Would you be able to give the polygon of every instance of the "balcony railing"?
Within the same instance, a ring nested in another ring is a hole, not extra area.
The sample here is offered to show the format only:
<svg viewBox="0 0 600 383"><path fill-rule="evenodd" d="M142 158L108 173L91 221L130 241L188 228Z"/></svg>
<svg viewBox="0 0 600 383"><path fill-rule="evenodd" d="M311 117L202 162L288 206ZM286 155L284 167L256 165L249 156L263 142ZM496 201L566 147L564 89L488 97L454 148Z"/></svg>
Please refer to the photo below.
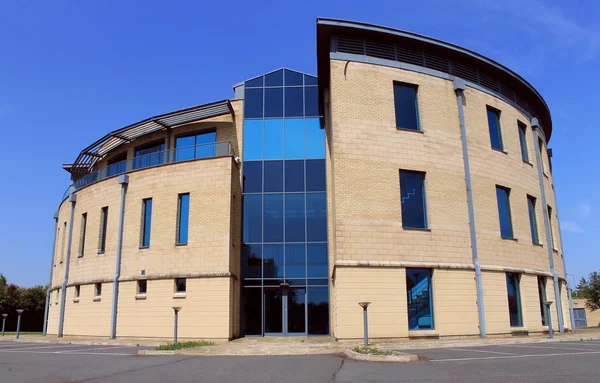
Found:
<svg viewBox="0 0 600 383"><path fill-rule="evenodd" d="M151 153L118 162L96 170L75 181L72 186L74 192L89 185L114 176L127 173L135 170L168 164L199 159L230 156L236 155L229 141L223 141L183 147ZM72 192L70 186L65 192L63 196L63 201Z"/></svg>

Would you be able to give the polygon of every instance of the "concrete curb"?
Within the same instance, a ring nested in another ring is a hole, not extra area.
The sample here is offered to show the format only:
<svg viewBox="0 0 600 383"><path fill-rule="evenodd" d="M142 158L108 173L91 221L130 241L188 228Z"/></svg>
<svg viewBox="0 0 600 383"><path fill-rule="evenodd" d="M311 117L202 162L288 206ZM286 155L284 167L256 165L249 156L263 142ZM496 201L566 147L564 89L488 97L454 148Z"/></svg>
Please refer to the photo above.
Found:
<svg viewBox="0 0 600 383"><path fill-rule="evenodd" d="M138 356L171 356L175 355L176 351L174 350L139 350L137 353Z"/></svg>
<svg viewBox="0 0 600 383"><path fill-rule="evenodd" d="M357 352L348 349L343 351L347 358L355 360L371 362L378 362L405 363L412 362L420 360L419 359L418 355L410 354L388 355L377 355L357 353Z"/></svg>

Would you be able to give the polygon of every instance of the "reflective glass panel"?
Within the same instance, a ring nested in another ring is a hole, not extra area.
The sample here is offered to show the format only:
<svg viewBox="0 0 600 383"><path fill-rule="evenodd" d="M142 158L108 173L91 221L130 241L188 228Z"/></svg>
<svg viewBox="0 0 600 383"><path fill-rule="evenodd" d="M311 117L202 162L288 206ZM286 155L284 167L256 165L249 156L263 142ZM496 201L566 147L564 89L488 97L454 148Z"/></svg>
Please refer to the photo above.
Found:
<svg viewBox="0 0 600 383"><path fill-rule="evenodd" d="M526 131L527 129L526 125L523 124L519 122L518 127L520 142L522 156L522 160L526 162L529 162L527 146Z"/></svg>
<svg viewBox="0 0 600 383"><path fill-rule="evenodd" d="M306 160L306 191L326 191L326 171L325 160Z"/></svg>
<svg viewBox="0 0 600 383"><path fill-rule="evenodd" d="M318 87L305 87L305 116L308 117L316 116L320 116L319 110L318 99Z"/></svg>
<svg viewBox="0 0 600 383"><path fill-rule="evenodd" d="M307 292L308 314L308 334L319 335L325 335L329 334L329 298L328 287L309 287Z"/></svg>
<svg viewBox="0 0 600 383"><path fill-rule="evenodd" d="M530 223L530 228L531 232L532 242L536 244L539 244L539 240L537 226L536 211L535 207L536 203L536 199L535 198L531 196L527 196L528 204L529 217Z"/></svg>
<svg viewBox="0 0 600 383"><path fill-rule="evenodd" d="M242 291L242 313L243 317L242 324L242 333L248 335L262 335L262 317L261 313L262 305L262 288L243 288Z"/></svg>
<svg viewBox="0 0 600 383"><path fill-rule="evenodd" d="M306 200L307 232L307 241L312 242L327 241L327 235L326 198L326 193L312 193L310 194L306 194Z"/></svg>
<svg viewBox="0 0 600 383"><path fill-rule="evenodd" d="M308 75L304 75L305 86L306 85L318 85L318 82L316 77Z"/></svg>
<svg viewBox="0 0 600 383"><path fill-rule="evenodd" d="M243 241L246 243L256 243L261 242L262 238L262 195L258 194L259 195L245 195L244 198L243 236Z"/></svg>
<svg viewBox="0 0 600 383"><path fill-rule="evenodd" d="M285 159L303 159L305 155L305 139L304 126L305 124L304 119L285 119Z"/></svg>
<svg viewBox="0 0 600 383"><path fill-rule="evenodd" d="M177 137L175 144L176 144L175 159L177 161L189 160L194 158L194 154L195 136L186 136L184 137Z"/></svg>
<svg viewBox="0 0 600 383"><path fill-rule="evenodd" d="M306 158L315 159L325 159L325 130L321 128L321 123L319 118L306 118Z"/></svg>
<svg viewBox="0 0 600 383"><path fill-rule="evenodd" d="M290 88L285 88L285 117L303 117L303 87L292 87Z"/></svg>
<svg viewBox="0 0 600 383"><path fill-rule="evenodd" d="M143 212L143 216L142 220L143 224L142 229L142 240L141 247L149 247L150 245L151 224L152 208L152 199L144 199L142 208Z"/></svg>
<svg viewBox="0 0 600 383"><path fill-rule="evenodd" d="M296 160L294 161L285 161L285 191L289 193L290 192L304 192L304 160Z"/></svg>
<svg viewBox="0 0 600 383"><path fill-rule="evenodd" d="M427 223L425 201L425 190L424 183L425 173L419 172L401 170L400 175L401 203L402 221L404 228L427 228Z"/></svg>
<svg viewBox="0 0 600 383"><path fill-rule="evenodd" d="M496 189L498 209L500 225L501 236L505 238L513 238L513 234L512 223L509 201L509 189L497 186Z"/></svg>
<svg viewBox="0 0 600 383"><path fill-rule="evenodd" d="M265 118L283 117L283 88L265 88L265 105L264 112Z"/></svg>
<svg viewBox="0 0 600 383"><path fill-rule="evenodd" d="M433 303L431 298L432 294L431 287L431 269L418 269L406 268L406 275L407 298L408 310L409 330L429 330L433 329Z"/></svg>
<svg viewBox="0 0 600 383"><path fill-rule="evenodd" d="M264 192L283 192L283 161L264 161Z"/></svg>
<svg viewBox="0 0 600 383"><path fill-rule="evenodd" d="M190 194L180 194L178 204L178 221L177 240L177 244L187 244L188 240L189 213L190 201Z"/></svg>
<svg viewBox="0 0 600 383"><path fill-rule="evenodd" d="M538 280L538 291L540 303L540 309L541 313L542 323L543 327L548 325L547 320L547 314L544 303L542 302L546 301L546 279L547 278L538 276L537 278Z"/></svg>
<svg viewBox="0 0 600 383"><path fill-rule="evenodd" d="M405 84L395 83L394 86L394 96L396 120L396 127L398 128L414 130L420 130L419 124L417 104L417 87L415 86Z"/></svg>
<svg viewBox="0 0 600 383"><path fill-rule="evenodd" d="M264 159L267 160L283 159L283 119L275 119L273 120L265 120L264 139Z"/></svg>
<svg viewBox="0 0 600 383"><path fill-rule="evenodd" d="M285 244L285 278L306 278L306 248L304 244Z"/></svg>
<svg viewBox="0 0 600 383"><path fill-rule="evenodd" d="M491 147L498 150L503 150L503 146L501 134L500 115L499 111L492 109L488 108L487 112L489 132L490 134Z"/></svg>
<svg viewBox="0 0 600 383"><path fill-rule="evenodd" d="M285 242L305 242L305 206L304 194L285 194Z"/></svg>
<svg viewBox="0 0 600 383"><path fill-rule="evenodd" d="M283 296L281 288L264 288L264 317L265 323L264 325L265 333L270 333L279 334L283 333Z"/></svg>
<svg viewBox="0 0 600 383"><path fill-rule="evenodd" d="M259 77L249 80L245 82L245 86L246 88L255 87L262 87L264 83L263 82L264 76L259 76Z"/></svg>
<svg viewBox="0 0 600 383"><path fill-rule="evenodd" d="M244 124L243 145L243 152L244 160L261 160L263 157L263 120L245 120Z"/></svg>
<svg viewBox="0 0 600 383"><path fill-rule="evenodd" d="M264 194L264 223L263 242L283 242L283 194Z"/></svg>
<svg viewBox="0 0 600 383"><path fill-rule="evenodd" d="M287 333L305 333L306 329L305 322L306 318L305 314L306 306L306 288L289 288L287 291Z"/></svg>
<svg viewBox="0 0 600 383"><path fill-rule="evenodd" d="M283 278L284 274L284 249L283 245L277 245L265 244L263 248L263 278Z"/></svg>
<svg viewBox="0 0 600 383"><path fill-rule="evenodd" d="M324 244L307 244L307 252L308 278L323 278L328 276L328 269L327 248L327 244L323 243Z"/></svg>
<svg viewBox="0 0 600 383"><path fill-rule="evenodd" d="M303 74L293 71L285 69L285 86L292 86L299 85L299 86L303 85Z"/></svg>
<svg viewBox="0 0 600 383"><path fill-rule="evenodd" d="M283 86L283 69L265 75L265 86Z"/></svg>
<svg viewBox="0 0 600 383"><path fill-rule="evenodd" d="M216 148L215 146L216 138L216 131L202 133L196 134L196 141L195 158L201 158L214 157Z"/></svg>
<svg viewBox="0 0 600 383"><path fill-rule="evenodd" d="M244 118L263 118L263 91L262 87L257 89L245 89L244 102Z"/></svg>
<svg viewBox="0 0 600 383"><path fill-rule="evenodd" d="M254 245L243 245L242 274L243 278L261 278L262 274L262 245L252 244Z"/></svg>
<svg viewBox="0 0 600 383"><path fill-rule="evenodd" d="M244 193L262 192L262 162L258 161L246 161L243 165L243 187Z"/></svg>
<svg viewBox="0 0 600 383"><path fill-rule="evenodd" d="M519 279L519 275L514 273L507 273L506 276L507 286L508 300L510 323L510 327L522 327L521 301L520 296Z"/></svg>
<svg viewBox="0 0 600 383"><path fill-rule="evenodd" d="M138 148L135 152L135 161L134 165L135 169L143 168L158 165L163 163L164 159L164 153L161 152L164 150L164 143L154 143L156 144L151 144Z"/></svg>

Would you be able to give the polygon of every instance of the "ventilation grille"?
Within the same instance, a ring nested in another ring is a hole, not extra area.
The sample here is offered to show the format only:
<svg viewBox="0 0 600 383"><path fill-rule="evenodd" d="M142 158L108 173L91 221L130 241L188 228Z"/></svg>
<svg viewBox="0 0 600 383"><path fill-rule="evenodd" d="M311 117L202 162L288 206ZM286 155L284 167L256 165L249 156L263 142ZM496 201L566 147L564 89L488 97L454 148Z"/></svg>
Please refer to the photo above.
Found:
<svg viewBox="0 0 600 383"><path fill-rule="evenodd" d="M475 67L468 66L459 61L453 60L435 55L420 48L415 48L389 43L384 43L348 37L335 37L335 52L363 55L420 66L459 77L468 81L475 83L492 91L498 93L511 100L526 110L532 115L536 115L530 108L529 104L522 95L517 94L514 89L502 82L498 78L480 70Z"/></svg>

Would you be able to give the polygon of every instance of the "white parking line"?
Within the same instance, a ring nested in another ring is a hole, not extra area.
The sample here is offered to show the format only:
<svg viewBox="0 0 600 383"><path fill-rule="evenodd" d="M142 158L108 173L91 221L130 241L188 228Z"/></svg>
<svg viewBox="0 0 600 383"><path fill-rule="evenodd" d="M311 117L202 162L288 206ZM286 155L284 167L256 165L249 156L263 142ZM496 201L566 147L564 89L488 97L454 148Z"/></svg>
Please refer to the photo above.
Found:
<svg viewBox="0 0 600 383"><path fill-rule="evenodd" d="M33 351L25 350L27 351L11 350L12 351L6 350L0 350L0 352L24 353L29 354L44 354L67 355L99 355L122 356L129 356L136 355L133 353L96 353L92 352L72 353L67 353L59 351Z"/></svg>
<svg viewBox="0 0 600 383"><path fill-rule="evenodd" d="M102 350L110 350L124 348L134 348L130 346L105 346L103 347L94 348L88 349L80 349L61 351L56 352L59 353L72 353L93 351Z"/></svg>
<svg viewBox="0 0 600 383"><path fill-rule="evenodd" d="M462 351L474 352L487 353L497 354L510 355L517 355L513 353L500 352L494 351L478 350L462 348L445 348L449 350Z"/></svg>
<svg viewBox="0 0 600 383"><path fill-rule="evenodd" d="M17 351L24 350L39 349L50 348L67 347L71 347L74 345L68 344L62 345L58 345L53 345L35 346L31 346L16 348L6 348L0 349L0 351Z"/></svg>
<svg viewBox="0 0 600 383"><path fill-rule="evenodd" d="M500 345L498 346L509 347L521 347L526 348L547 349L559 349L564 350L585 351L597 351L594 349L587 349L577 348L563 347L562 345L558 345L553 347L545 346L522 345L521 345Z"/></svg>
<svg viewBox="0 0 600 383"><path fill-rule="evenodd" d="M600 354L600 351L592 351L590 352L583 352L565 353L543 354L521 355L500 356L494 357L495 356L485 357L463 358L434 359L430 361L437 362L462 361L477 360L482 360L505 359L524 358L541 357L556 356L577 355L596 354Z"/></svg>

